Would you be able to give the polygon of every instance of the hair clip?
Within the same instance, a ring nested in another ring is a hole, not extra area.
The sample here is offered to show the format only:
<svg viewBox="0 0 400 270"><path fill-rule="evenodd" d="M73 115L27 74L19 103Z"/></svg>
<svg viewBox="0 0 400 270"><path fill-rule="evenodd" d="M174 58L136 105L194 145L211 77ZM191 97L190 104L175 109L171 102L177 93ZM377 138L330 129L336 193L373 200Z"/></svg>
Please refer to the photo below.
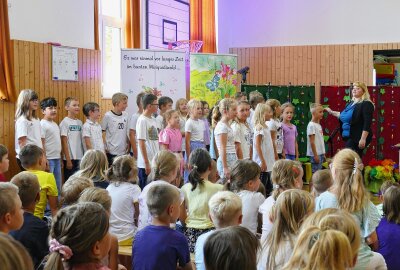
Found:
<svg viewBox="0 0 400 270"><path fill-rule="evenodd" d="M198 168L197 165L193 165L192 167L193 169L197 169Z"/></svg>
<svg viewBox="0 0 400 270"><path fill-rule="evenodd" d="M363 163L359 163L357 159L358 158L355 158L353 168L352 174L354 175L357 171L358 170L360 170L361 173L363 169L364 168Z"/></svg>
<svg viewBox="0 0 400 270"><path fill-rule="evenodd" d="M315 232L315 234L311 236L309 244L309 249L311 249L315 243L319 240L320 234L318 231L316 234Z"/></svg>
<svg viewBox="0 0 400 270"><path fill-rule="evenodd" d="M274 184L273 187L274 191L275 190L280 188L279 184Z"/></svg>

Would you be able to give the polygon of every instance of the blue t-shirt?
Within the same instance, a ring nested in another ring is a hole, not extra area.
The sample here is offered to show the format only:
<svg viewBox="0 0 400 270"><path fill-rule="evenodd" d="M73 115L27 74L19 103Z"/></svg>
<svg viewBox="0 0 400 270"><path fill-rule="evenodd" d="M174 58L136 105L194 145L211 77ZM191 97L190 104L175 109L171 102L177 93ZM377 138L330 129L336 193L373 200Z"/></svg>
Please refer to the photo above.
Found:
<svg viewBox="0 0 400 270"><path fill-rule="evenodd" d="M379 242L379 246L378 253L382 254L386 262L387 266L389 270L393 269L400 269L400 258L399 254L400 246L400 225L393 223L389 222L386 218L382 218L382 219L378 226L376 230Z"/></svg>
<svg viewBox="0 0 400 270"><path fill-rule="evenodd" d="M141 270L151 270L155 269L172 270L176 270L178 264L182 267L190 262L190 253L187 239L183 234L168 227L164 226L158 226L150 225L137 232L134 239L132 251L132 269Z"/></svg>
<svg viewBox="0 0 400 270"><path fill-rule="evenodd" d="M339 117L342 123L342 137L349 137L350 135L350 129L352 118L352 117L354 110L355 107L353 103L351 103L340 113L340 117Z"/></svg>

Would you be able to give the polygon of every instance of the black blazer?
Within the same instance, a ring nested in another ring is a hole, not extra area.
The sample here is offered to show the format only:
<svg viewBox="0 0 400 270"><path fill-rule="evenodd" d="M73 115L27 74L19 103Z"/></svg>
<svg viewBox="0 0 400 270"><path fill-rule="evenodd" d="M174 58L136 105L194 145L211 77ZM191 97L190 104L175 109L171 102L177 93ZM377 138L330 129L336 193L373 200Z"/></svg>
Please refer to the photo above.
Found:
<svg viewBox="0 0 400 270"><path fill-rule="evenodd" d="M374 110L374 106L372 102L367 101L363 101L354 105L354 109L350 126L350 137L354 142L358 143L361 137L363 131L367 131L368 135L366 141L366 145L370 144L372 137L372 131L371 126L373 115ZM342 134L342 122L339 117L340 130ZM350 102L346 107L350 105Z"/></svg>

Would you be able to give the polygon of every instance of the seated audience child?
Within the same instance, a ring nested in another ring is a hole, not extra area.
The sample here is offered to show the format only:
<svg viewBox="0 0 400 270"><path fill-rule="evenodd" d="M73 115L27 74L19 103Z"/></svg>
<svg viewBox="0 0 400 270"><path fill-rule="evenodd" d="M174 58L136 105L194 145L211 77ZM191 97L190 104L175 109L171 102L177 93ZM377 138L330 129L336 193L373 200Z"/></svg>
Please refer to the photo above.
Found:
<svg viewBox="0 0 400 270"><path fill-rule="evenodd" d="M295 161L282 159L275 162L273 167L271 176L274 188L271 196L267 198L261 206L260 205L259 211L263 217L261 242L266 239L267 236L271 230L273 225L270 219L270 213L276 200L281 193L286 190L291 189L302 189L303 183L302 176L303 178L303 172L302 167L300 163Z"/></svg>
<svg viewBox="0 0 400 270"><path fill-rule="evenodd" d="M262 249L259 255L258 265L257 269L261 270L266 269L273 270L282 268L292 255L294 245L302 223L307 216L313 212L314 208L314 200L308 192L302 190L292 189L285 191L279 195L270 218L273 222L273 226L271 231L264 242L262 242Z"/></svg>
<svg viewBox="0 0 400 270"><path fill-rule="evenodd" d="M23 246L19 242L15 240L10 236L4 233L0 233L0 264L2 270L14 270L18 269L31 270L35 269L29 254Z"/></svg>
<svg viewBox="0 0 400 270"><path fill-rule="evenodd" d="M9 167L8 151L6 147L4 145L0 144L0 182L6 182L6 179L4 173L8 171Z"/></svg>
<svg viewBox="0 0 400 270"><path fill-rule="evenodd" d="M11 183L15 184L19 189L18 193L22 203L22 207L24 211L23 216L24 221L22 226L19 230L13 231L10 234L24 246L32 257L35 268L38 268L43 259L48 253L49 248L48 243L49 229L47 223L33 215L36 203L40 200L40 186L36 175L29 172L22 172L11 178Z"/></svg>
<svg viewBox="0 0 400 270"><path fill-rule="evenodd" d="M381 254L382 254L385 259L387 266L389 270L400 269L400 257L399 255L400 245L400 187L399 186L393 186L386 190L384 197L383 208L384 216L381 220L376 230L379 241L379 249L376 251Z"/></svg>
<svg viewBox="0 0 400 270"><path fill-rule="evenodd" d="M129 155L124 155L115 158L112 165L107 172L107 178L110 183L107 189L112 199L110 222L110 233L114 234L118 239L119 245L130 246L137 231L137 224L139 213L138 199L141 191L139 186L137 185L138 177L138 171L135 159Z"/></svg>
<svg viewBox="0 0 400 270"><path fill-rule="evenodd" d="M46 160L43 150L39 147L32 144L28 144L22 148L19 154L20 161L23 168L37 176L40 186L41 190L40 195L40 199L35 208L34 215L42 219L43 219L47 203L48 203L53 217L57 213L58 205L58 192L54 175L51 173L45 172Z"/></svg>
<svg viewBox="0 0 400 270"><path fill-rule="evenodd" d="M78 201L79 203L84 202L93 202L98 203L103 206L106 211L108 215L110 215L111 207L112 202L107 190L97 187L91 187L86 189L82 192L80 197ZM111 241L111 245L109 254L102 261L103 264L108 266L111 270L121 270L126 268L118 264L118 240L116 236L110 234Z"/></svg>
<svg viewBox="0 0 400 270"><path fill-rule="evenodd" d="M232 191L237 193L241 199L243 207L243 215L242 226L247 227L252 233L256 234L258 228L261 228L262 220L261 221L262 216L258 212L259 207L265 200L264 195L258 192L260 184L260 174L261 170L257 163L251 160L237 160L233 165L231 171L231 176L230 183L227 184L228 189Z"/></svg>
<svg viewBox="0 0 400 270"><path fill-rule="evenodd" d="M242 202L239 196L232 192L226 191L220 191L213 195L209 201L208 204L210 210L209 214L212 221L216 229L216 230L224 228L231 226L240 225L242 221ZM197 240L195 248L195 261L197 270L205 270L203 249L204 245L208 237L215 231L210 231L206 233L201 235Z"/></svg>
<svg viewBox="0 0 400 270"><path fill-rule="evenodd" d="M385 192L391 187L393 186L397 186L398 188L399 184L396 182L394 182L390 180L383 182L379 190L379 201L382 202L378 205L376 205L376 206L378 210L380 215L382 216L384 215L383 210L383 204Z"/></svg>
<svg viewBox="0 0 400 270"><path fill-rule="evenodd" d="M105 152L105 148L103 139L102 134L102 128L99 122L101 116L99 104L93 102L89 102L83 105L83 112L87 119L82 128L83 144L85 152L90 149L101 150L99 151Z"/></svg>
<svg viewBox="0 0 400 270"><path fill-rule="evenodd" d="M182 269L192 269L189 250L188 246L188 242L184 235L177 231L170 228L170 223L175 223L180 214L180 206L182 202L180 195L179 189L171 185L154 185L148 190L147 203L148 209L152 217L152 224L147 226L136 234L132 250L132 269L156 269L173 270L177 269L177 264Z"/></svg>
<svg viewBox="0 0 400 270"><path fill-rule="evenodd" d="M204 246L204 261L207 270L218 270L222 269L237 270L255 270L257 263L257 253L260 247L259 241L255 235L246 228L241 226L231 226L229 227L218 230L209 236Z"/></svg>
<svg viewBox="0 0 400 270"><path fill-rule="evenodd" d="M189 183L185 184L181 189L185 196L185 204L188 212L188 216L185 222L186 226L185 235L189 242L190 252L194 253L195 243L200 235L207 232L212 229L214 226L208 214L209 213L208 202L211 197L217 192L223 189L223 185L211 183L208 178L211 168L211 158L208 152L202 148L198 148L192 152L189 158L189 166L191 169L189 176Z"/></svg>
<svg viewBox="0 0 400 270"><path fill-rule="evenodd" d="M313 174L311 179L312 183L312 192L311 190L312 195L316 198L317 197L321 194L326 191L332 186L333 182L332 176L330 170L328 169L321 169L323 170L319 170L314 173Z"/></svg>
<svg viewBox="0 0 400 270"><path fill-rule="evenodd" d="M66 206L74 204L78 201L79 198L81 193L86 189L94 186L92 181L89 178L72 175L68 181L63 185L61 195L61 202L63 206Z"/></svg>
<svg viewBox="0 0 400 270"><path fill-rule="evenodd" d="M6 233L6 234L13 230L19 230L23 224L23 213L22 204L20 199L18 195L18 187L11 183L0 183L0 232Z"/></svg>
<svg viewBox="0 0 400 270"><path fill-rule="evenodd" d="M109 184L107 180L105 175L108 168L108 162L105 153L99 150L90 149L86 152L82 158L80 165L80 170L73 175L80 177L90 178L93 182L94 186L106 189Z"/></svg>
<svg viewBox="0 0 400 270"><path fill-rule="evenodd" d="M109 216L101 205L97 203L85 202L66 207L60 210L53 222L50 234L51 239L49 243L50 247L50 255L44 270L57 269L109 269L100 262L109 254L110 247Z"/></svg>

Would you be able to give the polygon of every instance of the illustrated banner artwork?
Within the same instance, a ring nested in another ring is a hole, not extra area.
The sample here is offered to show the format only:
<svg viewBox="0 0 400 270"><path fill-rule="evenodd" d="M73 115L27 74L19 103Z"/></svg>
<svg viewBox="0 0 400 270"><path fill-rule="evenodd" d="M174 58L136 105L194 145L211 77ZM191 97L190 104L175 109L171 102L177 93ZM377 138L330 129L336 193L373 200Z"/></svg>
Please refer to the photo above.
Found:
<svg viewBox="0 0 400 270"><path fill-rule="evenodd" d="M128 113L131 114L137 111L136 97L139 92L146 91L152 92L158 96L167 96L172 98L174 103L180 98L186 98L186 86L185 53L183 52L162 50L158 51L154 50L121 49L121 91L127 94L129 100Z"/></svg>
<svg viewBox="0 0 400 270"><path fill-rule="evenodd" d="M236 92L237 78L237 55L200 54L196 53L190 54L190 99L195 98L201 100L207 101L211 108L213 106L221 99L234 96Z"/></svg>

